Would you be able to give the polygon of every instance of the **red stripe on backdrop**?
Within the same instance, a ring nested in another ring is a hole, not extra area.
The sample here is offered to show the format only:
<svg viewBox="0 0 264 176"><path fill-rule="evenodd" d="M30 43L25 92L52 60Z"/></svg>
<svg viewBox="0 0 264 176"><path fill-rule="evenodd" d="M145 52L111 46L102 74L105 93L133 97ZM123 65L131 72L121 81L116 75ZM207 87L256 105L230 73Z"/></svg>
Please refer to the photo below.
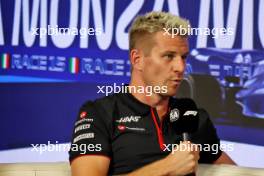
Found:
<svg viewBox="0 0 264 176"><path fill-rule="evenodd" d="M79 59L77 58L75 58L75 62L76 60L75 65L75 73L78 73L79 71Z"/></svg>
<svg viewBox="0 0 264 176"><path fill-rule="evenodd" d="M9 68L10 66L10 55L8 54L6 54L6 68Z"/></svg>

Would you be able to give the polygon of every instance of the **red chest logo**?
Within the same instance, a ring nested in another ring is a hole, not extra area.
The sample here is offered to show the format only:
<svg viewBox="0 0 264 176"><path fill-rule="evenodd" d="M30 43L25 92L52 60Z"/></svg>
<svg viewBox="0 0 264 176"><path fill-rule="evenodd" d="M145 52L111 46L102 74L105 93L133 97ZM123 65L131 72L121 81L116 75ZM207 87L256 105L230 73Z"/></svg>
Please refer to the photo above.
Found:
<svg viewBox="0 0 264 176"><path fill-rule="evenodd" d="M126 126L122 125L118 125L118 129L121 131L124 131L126 128Z"/></svg>

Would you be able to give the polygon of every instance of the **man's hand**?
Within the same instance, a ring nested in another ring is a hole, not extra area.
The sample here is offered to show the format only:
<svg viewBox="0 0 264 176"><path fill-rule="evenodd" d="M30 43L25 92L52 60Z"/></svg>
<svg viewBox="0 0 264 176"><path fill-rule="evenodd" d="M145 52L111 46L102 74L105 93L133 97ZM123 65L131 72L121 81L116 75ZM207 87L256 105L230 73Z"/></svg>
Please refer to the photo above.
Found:
<svg viewBox="0 0 264 176"><path fill-rule="evenodd" d="M164 176L164 175L169 176L173 176L184 175L195 172L197 170L199 157L199 151L200 153L198 146L189 142L185 142L181 143L165 158L148 165L128 174L127 176L145 176L149 175Z"/></svg>
<svg viewBox="0 0 264 176"><path fill-rule="evenodd" d="M199 151L200 153L198 146L189 142L183 142L175 148L174 149L171 154L167 156L164 160L166 164L168 171L168 175L185 175L191 173L196 172L198 165L199 155Z"/></svg>

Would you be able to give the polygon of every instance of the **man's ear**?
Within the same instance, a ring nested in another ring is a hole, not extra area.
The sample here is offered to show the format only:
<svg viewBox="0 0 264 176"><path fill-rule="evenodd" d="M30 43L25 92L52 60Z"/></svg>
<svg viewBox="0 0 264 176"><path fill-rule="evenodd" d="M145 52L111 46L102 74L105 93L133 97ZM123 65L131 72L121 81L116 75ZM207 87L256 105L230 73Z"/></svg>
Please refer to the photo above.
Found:
<svg viewBox="0 0 264 176"><path fill-rule="evenodd" d="M132 49L130 52L130 61L133 68L133 69L142 70L143 68L143 52L137 49Z"/></svg>

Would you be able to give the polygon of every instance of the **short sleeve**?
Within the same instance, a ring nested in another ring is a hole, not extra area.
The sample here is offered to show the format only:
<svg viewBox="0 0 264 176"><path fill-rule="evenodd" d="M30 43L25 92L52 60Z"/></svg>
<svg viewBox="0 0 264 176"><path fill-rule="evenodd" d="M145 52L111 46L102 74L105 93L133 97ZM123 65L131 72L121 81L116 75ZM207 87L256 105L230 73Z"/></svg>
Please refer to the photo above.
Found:
<svg viewBox="0 0 264 176"><path fill-rule="evenodd" d="M219 158L222 153L220 146L220 140L218 136L215 128L212 122L209 117L209 115L206 110L202 109L199 109L199 127L197 131L191 135L192 142L198 144L200 144L201 149L199 163L212 163Z"/></svg>
<svg viewBox="0 0 264 176"><path fill-rule="evenodd" d="M80 156L87 155L101 155L106 156L110 158L111 150L110 139L109 134L106 123L96 112L98 111L95 106L93 102L88 102L80 108L74 127L71 143L71 147L69 153L69 159L71 163L75 158L76 158Z"/></svg>

